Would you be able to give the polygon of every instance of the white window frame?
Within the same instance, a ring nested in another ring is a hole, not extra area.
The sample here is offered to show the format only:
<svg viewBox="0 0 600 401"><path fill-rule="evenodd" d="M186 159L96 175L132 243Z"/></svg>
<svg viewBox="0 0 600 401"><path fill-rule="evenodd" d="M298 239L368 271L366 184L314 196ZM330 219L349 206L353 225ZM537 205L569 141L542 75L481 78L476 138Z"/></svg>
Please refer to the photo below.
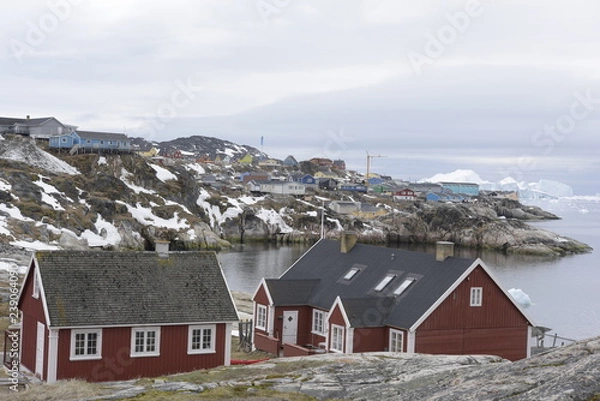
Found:
<svg viewBox="0 0 600 401"><path fill-rule="evenodd" d="M348 271L343 277L344 280L349 281L353 279L360 271L360 269L356 267L353 267L348 270Z"/></svg>
<svg viewBox="0 0 600 401"><path fill-rule="evenodd" d="M388 350L391 352L400 352L400 353L404 352L404 332L400 331L401 330L390 329L389 345Z"/></svg>
<svg viewBox="0 0 600 401"><path fill-rule="evenodd" d="M343 326L332 324L331 326L330 351L339 353L343 353L344 347L344 339L345 329Z"/></svg>
<svg viewBox="0 0 600 401"><path fill-rule="evenodd" d="M313 309L313 317L312 332L313 334L322 335L322 337L325 333L325 323L326 315L324 311L316 309Z"/></svg>
<svg viewBox="0 0 600 401"><path fill-rule="evenodd" d="M32 293L32 297L36 299L39 299L40 293L39 287L38 276L37 270L34 270L33 273Z"/></svg>
<svg viewBox="0 0 600 401"><path fill-rule="evenodd" d="M256 328L267 331L267 308L266 306L261 304L257 304L256 319Z"/></svg>
<svg viewBox="0 0 600 401"><path fill-rule="evenodd" d="M483 291L483 287L471 287L470 292L470 306L475 307L482 306Z"/></svg>
<svg viewBox="0 0 600 401"><path fill-rule="evenodd" d="M415 278L408 278L403 281L403 283L399 285L393 293L394 296L398 296L402 294L405 290L413 284L416 280Z"/></svg>
<svg viewBox="0 0 600 401"><path fill-rule="evenodd" d="M187 354L201 354L216 353L216 327L215 323L210 325L190 325L188 329L188 345ZM193 340L195 339L193 335L196 330L200 330L200 348L195 349ZM204 338L206 331L210 331L210 344L208 348L202 348L204 345Z"/></svg>
<svg viewBox="0 0 600 401"><path fill-rule="evenodd" d="M98 360L102 358L102 329L71 329L70 350L70 355L69 360ZM76 352L76 339L77 335L84 335L84 353L77 355ZM89 335L92 334L96 334L96 353L88 353L89 343L90 340Z"/></svg>
<svg viewBox="0 0 600 401"><path fill-rule="evenodd" d="M131 329L131 346L130 357L137 357L160 356L160 336L161 332L160 327L135 327ZM149 351L145 349L148 347L148 333L153 332L155 333L155 338L154 351ZM143 340L143 351L136 351L136 341L137 333L144 333Z"/></svg>
<svg viewBox="0 0 600 401"><path fill-rule="evenodd" d="M375 292L380 292L388 286L391 281L393 281L396 276L397 275L389 273L385 276L378 284L374 289Z"/></svg>

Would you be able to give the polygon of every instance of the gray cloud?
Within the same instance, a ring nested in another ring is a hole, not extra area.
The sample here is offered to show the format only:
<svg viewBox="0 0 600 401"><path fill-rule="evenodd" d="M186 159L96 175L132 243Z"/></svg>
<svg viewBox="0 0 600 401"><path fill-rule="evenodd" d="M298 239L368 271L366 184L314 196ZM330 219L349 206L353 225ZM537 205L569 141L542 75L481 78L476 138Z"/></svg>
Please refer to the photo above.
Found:
<svg viewBox="0 0 600 401"><path fill-rule="evenodd" d="M600 6L596 1L457 1L334 0L156 1L128 1L30 0L11 5L0 29L5 46L0 51L3 89L12 96L3 106L3 115L51 115L88 129L112 129L161 140L194 134L210 135L258 146L260 136L265 136L265 150L280 158L296 152L298 158L330 154L345 158L355 169L364 170L365 150L388 156L377 160L375 166L401 178L419 178L455 168L475 168L485 179L496 180L507 174L533 180L550 177L572 184L579 193L600 193L597 133L600 126L600 103L593 102L587 115L554 136L543 132L544 126L566 123L576 94L591 91L593 100L599 98L600 32L596 19ZM191 82L194 87L202 87L160 122L161 129L152 126L178 87L176 82ZM416 68L409 55L419 54L425 63ZM343 131L348 142L339 144L339 131Z"/></svg>

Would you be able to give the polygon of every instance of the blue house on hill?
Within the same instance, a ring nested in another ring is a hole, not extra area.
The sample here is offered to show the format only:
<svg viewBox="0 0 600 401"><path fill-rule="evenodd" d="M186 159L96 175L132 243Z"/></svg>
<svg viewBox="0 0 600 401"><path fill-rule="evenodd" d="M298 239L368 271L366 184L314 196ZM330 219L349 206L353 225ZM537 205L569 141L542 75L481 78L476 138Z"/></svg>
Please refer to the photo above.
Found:
<svg viewBox="0 0 600 401"><path fill-rule="evenodd" d="M84 152L88 151L101 152L99 151L112 152L127 152L131 151L131 143L129 139L125 134L117 133L82 131L74 131L68 134L50 137L49 142L49 147L56 149L67 149L73 152L81 150Z"/></svg>
<svg viewBox="0 0 600 401"><path fill-rule="evenodd" d="M339 189L343 191L368 193L367 192L367 188L366 186L362 184L352 183L346 183L348 184L344 184L340 185Z"/></svg>
<svg viewBox="0 0 600 401"><path fill-rule="evenodd" d="M440 182L439 184L445 189L452 191L455 194L459 194L471 196L479 196L479 185L475 183L455 182Z"/></svg>
<svg viewBox="0 0 600 401"><path fill-rule="evenodd" d="M317 181L315 177L310 174L307 174L299 173L297 174L293 174L291 177L294 182L299 182L306 185L316 185Z"/></svg>

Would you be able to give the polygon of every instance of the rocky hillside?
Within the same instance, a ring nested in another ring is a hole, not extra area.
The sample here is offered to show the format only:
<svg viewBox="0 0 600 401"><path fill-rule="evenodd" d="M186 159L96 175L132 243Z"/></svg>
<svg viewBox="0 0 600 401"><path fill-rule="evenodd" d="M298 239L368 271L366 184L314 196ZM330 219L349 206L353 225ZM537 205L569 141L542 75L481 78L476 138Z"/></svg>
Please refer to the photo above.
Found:
<svg viewBox="0 0 600 401"><path fill-rule="evenodd" d="M173 249L222 248L239 241L315 241L320 234L321 212L326 200L351 200L370 204L378 208L378 213L371 215L343 215L326 208L324 219L326 237L337 237L342 229L357 230L361 241L383 244L401 242L433 243L437 240L452 240L460 246L497 249L502 251L557 255L588 251L589 247L575 240L532 227L526 221L558 217L534 207L524 206L514 201L481 197L476 203L393 202L390 198L352 195L336 191L314 191L304 198L251 196L240 183L239 174L245 171L260 171L256 166L201 164L192 159L167 159L161 163L134 154L114 155L52 153L29 139L14 137L0 139L0 252L6 255L21 252L28 258L29 250L39 248L87 249L91 248L120 249L152 249L155 239L169 240ZM181 150L196 154L203 140L193 136L188 143L182 139L171 142ZM269 172L283 176L300 170L291 168ZM218 177L219 185L207 184L203 179L208 175ZM219 142L215 147L226 146Z"/></svg>
<svg viewBox="0 0 600 401"><path fill-rule="evenodd" d="M199 158L207 155L210 160L214 160L219 155L223 156L226 155L234 159L239 159L248 154L254 157L260 156L264 153L253 147L246 145L239 145L226 140L212 137L200 136L192 136L185 138L178 138L170 141L158 142L149 142L143 138L132 138L132 145L137 149L145 151L155 148L159 151L158 155L173 155L178 151L187 154L192 154Z"/></svg>

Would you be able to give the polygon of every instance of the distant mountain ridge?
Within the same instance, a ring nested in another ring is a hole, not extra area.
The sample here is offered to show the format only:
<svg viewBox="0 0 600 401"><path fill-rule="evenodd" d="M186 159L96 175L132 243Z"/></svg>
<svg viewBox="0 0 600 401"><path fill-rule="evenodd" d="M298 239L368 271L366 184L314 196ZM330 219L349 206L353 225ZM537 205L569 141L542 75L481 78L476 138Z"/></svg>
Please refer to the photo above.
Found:
<svg viewBox="0 0 600 401"><path fill-rule="evenodd" d="M153 148L159 149L159 155L173 155L176 151L189 153L199 157L206 155L213 161L218 155L222 156L226 155L235 160L237 160L249 154L253 157L268 157L266 154L251 146L236 144L230 141L212 137L195 135L188 137L182 137L163 142L149 141L144 138L132 138L131 142L134 148L147 151Z"/></svg>

